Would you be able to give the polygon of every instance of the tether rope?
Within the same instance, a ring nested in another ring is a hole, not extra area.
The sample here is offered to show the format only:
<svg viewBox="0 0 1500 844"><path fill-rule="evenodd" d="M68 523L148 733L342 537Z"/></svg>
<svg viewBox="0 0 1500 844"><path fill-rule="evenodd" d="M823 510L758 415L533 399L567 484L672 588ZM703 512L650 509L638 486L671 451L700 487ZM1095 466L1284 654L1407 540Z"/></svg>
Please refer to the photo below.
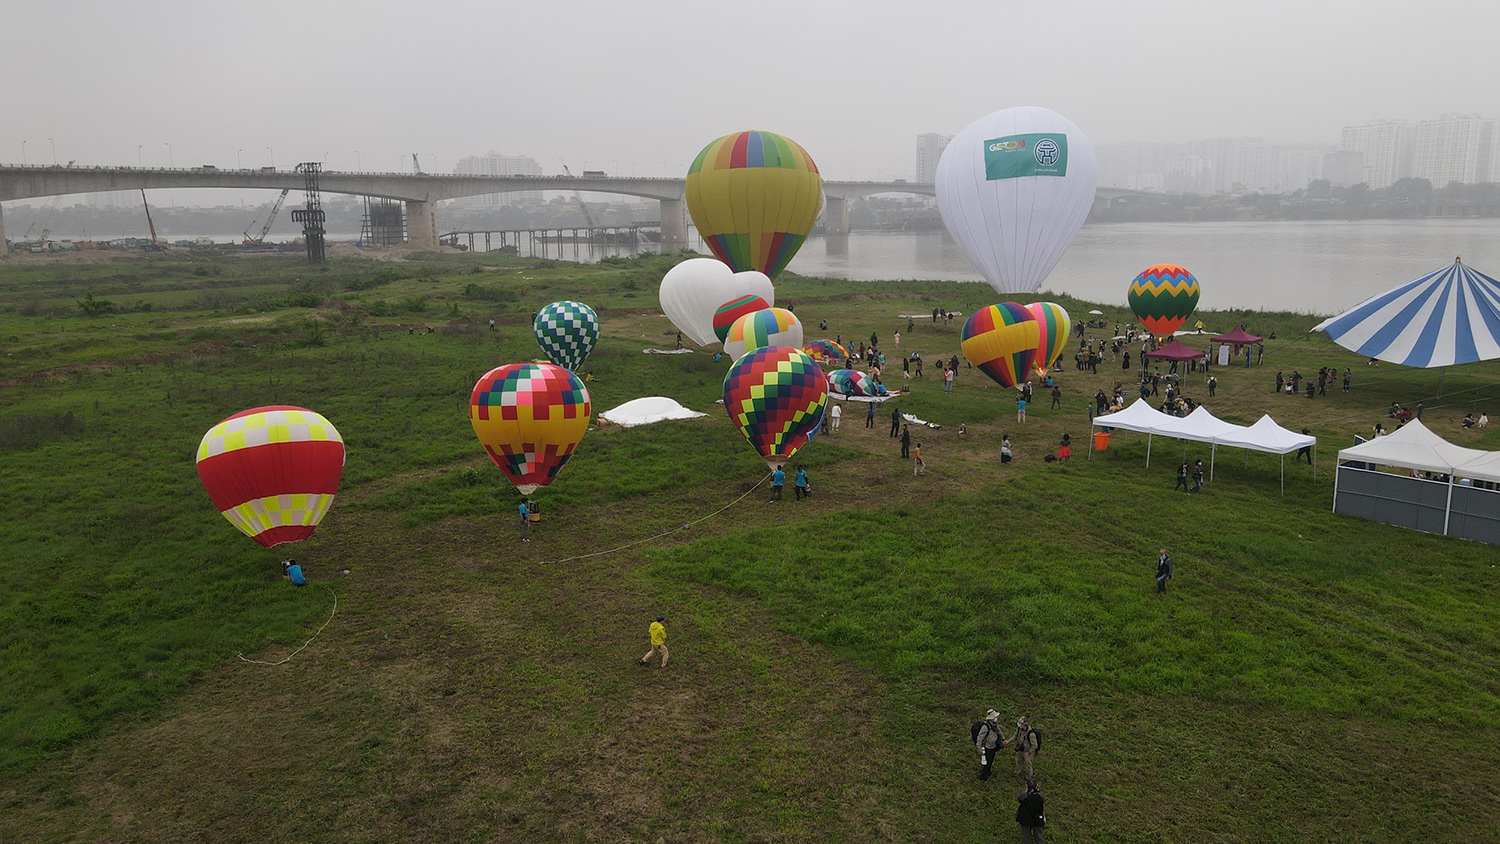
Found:
<svg viewBox="0 0 1500 844"><path fill-rule="evenodd" d="M655 540L679 531L684 530L718 515L741 501L756 490L772 475L768 472L756 485L734 500L714 512L675 528L610 549L583 554L563 559L541 562L537 564L544 566L564 563L617 552L638 545Z"/></svg>
<svg viewBox="0 0 1500 844"><path fill-rule="evenodd" d="M269 662L247 659L241 653L237 654L237 658L245 663L270 666L278 666L284 664L294 657L309 645L323 630L332 620L337 610L337 594L333 592L333 606L328 618L303 645L281 660L276 662Z"/></svg>

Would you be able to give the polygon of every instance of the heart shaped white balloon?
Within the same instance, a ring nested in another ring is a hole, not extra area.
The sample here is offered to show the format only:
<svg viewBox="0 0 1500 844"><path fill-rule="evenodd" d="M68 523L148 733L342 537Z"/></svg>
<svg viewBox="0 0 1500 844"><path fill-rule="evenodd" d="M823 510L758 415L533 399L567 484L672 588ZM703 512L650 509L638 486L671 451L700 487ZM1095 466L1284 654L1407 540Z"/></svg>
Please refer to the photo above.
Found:
<svg viewBox="0 0 1500 844"><path fill-rule="evenodd" d="M755 295L774 305L774 288L766 274L754 271L735 273L725 264L713 258L695 258L680 263L666 273L659 288L659 297L662 309L673 325L698 345L707 346L719 342L713 327L713 317L718 308L726 303L745 295Z"/></svg>

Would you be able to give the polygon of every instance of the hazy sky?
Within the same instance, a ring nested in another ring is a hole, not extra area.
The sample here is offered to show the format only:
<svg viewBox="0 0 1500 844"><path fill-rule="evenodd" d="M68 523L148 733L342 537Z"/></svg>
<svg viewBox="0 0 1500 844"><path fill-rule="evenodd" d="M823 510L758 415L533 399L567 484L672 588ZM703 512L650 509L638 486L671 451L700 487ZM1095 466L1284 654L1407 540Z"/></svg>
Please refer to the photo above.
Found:
<svg viewBox="0 0 1500 844"><path fill-rule="evenodd" d="M450 170L458 157L492 150L533 156L549 174L568 166L639 175L682 175L701 146L727 132L756 127L786 134L806 147L828 179L909 176L918 132L954 133L984 113L1015 105L1044 105L1067 115L1096 143L1255 134L1272 140L1337 142L1339 127L1379 117L1425 118L1456 110L1500 117L1492 66L1500 2L1215 1L1198 0L911 2L880 0L568 2L270 1L5 0L0 5L0 64L7 94L0 116L0 161L42 163L65 162L165 166L171 156L177 165L260 166L323 158L331 169L403 170L417 151L426 169Z"/></svg>

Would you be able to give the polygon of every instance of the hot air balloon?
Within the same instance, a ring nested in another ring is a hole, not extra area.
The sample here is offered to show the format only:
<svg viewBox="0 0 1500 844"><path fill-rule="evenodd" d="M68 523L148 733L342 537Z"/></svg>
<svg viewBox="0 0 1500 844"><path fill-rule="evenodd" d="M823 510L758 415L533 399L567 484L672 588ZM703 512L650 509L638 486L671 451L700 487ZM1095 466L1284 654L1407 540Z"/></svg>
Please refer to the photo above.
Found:
<svg viewBox="0 0 1500 844"><path fill-rule="evenodd" d="M766 347L749 352L735 362L726 375L724 382L723 400L730 417L750 444L757 450L771 468L785 464L821 425L828 394L824 373L809 356L797 349L788 347Z"/></svg>
<svg viewBox="0 0 1500 844"><path fill-rule="evenodd" d="M963 326L961 348L966 359L1002 386L1013 387L1025 379L1031 370L1040 341L1037 323L1025 308L1015 303L1005 302L978 310L970 316Z"/></svg>
<svg viewBox="0 0 1500 844"><path fill-rule="evenodd" d="M550 361L571 371L577 371L592 350L599 336L600 323L596 313L587 305L574 301L562 301L549 304L539 311L534 321L534 333L539 345Z"/></svg>
<svg viewBox="0 0 1500 844"><path fill-rule="evenodd" d="M1048 302L1037 302L1025 306L1027 311L1037 323L1039 332L1039 340L1036 359L1034 363L1037 370L1044 372L1064 353L1071 335L1071 323L1069 315L1062 306Z"/></svg>
<svg viewBox="0 0 1500 844"><path fill-rule="evenodd" d="M1178 265L1163 264L1150 267L1139 274L1129 286L1128 295L1129 306L1140 323L1154 335L1160 337L1170 336L1183 325L1195 309L1200 297L1200 288L1197 279L1186 269Z"/></svg>
<svg viewBox="0 0 1500 844"><path fill-rule="evenodd" d="M197 455L197 470L204 487L224 518L264 547L309 538L331 505L340 481L345 458L343 439L333 425L317 412L294 406L265 406L232 415L211 428L201 440Z"/></svg>
<svg viewBox="0 0 1500 844"><path fill-rule="evenodd" d="M827 370L830 394L835 393L845 397L875 397L880 394L879 389L871 377L862 371L845 368Z"/></svg>
<svg viewBox="0 0 1500 844"><path fill-rule="evenodd" d="M801 347L804 333L799 319L789 310L778 308L766 308L743 316L732 325L724 342L724 350L731 358L736 360L747 352L759 348L777 346Z"/></svg>
<svg viewBox="0 0 1500 844"><path fill-rule="evenodd" d="M548 486L573 454L590 423L591 407L589 392L577 376L562 367L544 363L515 363L497 367L480 378L471 392L469 416L476 435L491 458L522 495L530 495L539 487Z"/></svg>
<svg viewBox="0 0 1500 844"><path fill-rule="evenodd" d="M696 344L705 346L717 342L713 321L716 310L725 303L745 295L757 295L773 306L775 301L774 290L770 279L762 273L751 271L737 274L725 264L712 258L697 258L680 262L666 273L659 288L659 297L663 311L677 329L690 337Z"/></svg>
<svg viewBox="0 0 1500 844"><path fill-rule="evenodd" d="M737 271L757 270L774 279L785 267L807 237L822 207L822 183L816 165L801 146L783 136L761 131L744 131L721 137L707 145L693 161L686 179L686 201L694 224L716 257Z"/></svg>
<svg viewBox="0 0 1500 844"><path fill-rule="evenodd" d="M822 368L826 370L837 367L843 367L850 356L848 349L838 343L824 339L815 339L802 344L802 351L810 356Z"/></svg>
<svg viewBox="0 0 1500 844"><path fill-rule="evenodd" d="M1001 110L974 121L948 143L935 172L935 190L940 213L948 231L994 289L1003 295L1037 290L1075 237L1093 205L1098 170L1092 147L1081 131L1064 117L1046 108L1024 107Z"/></svg>
<svg viewBox="0 0 1500 844"><path fill-rule="evenodd" d="M764 299L757 295L749 294L724 303L716 311L713 318L713 326L715 334L722 343L726 338L733 323L741 317L759 310L769 308L770 304Z"/></svg>

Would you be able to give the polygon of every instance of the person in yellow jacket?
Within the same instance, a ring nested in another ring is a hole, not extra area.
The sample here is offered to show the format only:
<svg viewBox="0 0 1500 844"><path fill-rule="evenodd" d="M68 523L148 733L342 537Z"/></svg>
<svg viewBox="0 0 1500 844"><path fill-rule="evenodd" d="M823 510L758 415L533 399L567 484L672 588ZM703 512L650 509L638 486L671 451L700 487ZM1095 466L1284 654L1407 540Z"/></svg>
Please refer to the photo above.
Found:
<svg viewBox="0 0 1500 844"><path fill-rule="evenodd" d="M651 646L650 650L638 661L640 665L645 666L652 657L659 652L661 656L661 667L665 668L670 657L666 643L667 634L663 623L665 620L665 616L659 616L649 627Z"/></svg>

